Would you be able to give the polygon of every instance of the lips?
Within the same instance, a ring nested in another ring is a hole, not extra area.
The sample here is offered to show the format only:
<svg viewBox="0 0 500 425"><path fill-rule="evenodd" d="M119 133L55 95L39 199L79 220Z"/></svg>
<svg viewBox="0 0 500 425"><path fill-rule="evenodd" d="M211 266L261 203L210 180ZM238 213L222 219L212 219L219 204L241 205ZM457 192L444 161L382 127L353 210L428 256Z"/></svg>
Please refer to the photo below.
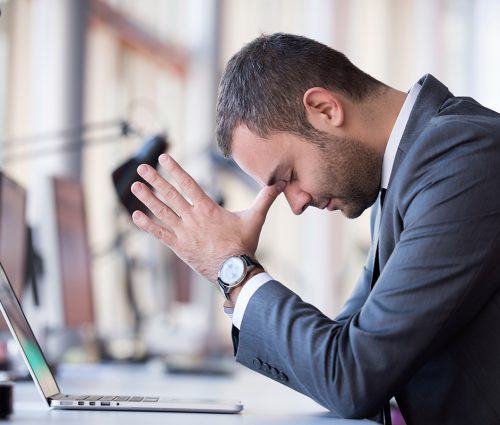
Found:
<svg viewBox="0 0 500 425"><path fill-rule="evenodd" d="M332 197L327 204L326 207L328 211L332 211L336 209L334 204L334 200Z"/></svg>
<svg viewBox="0 0 500 425"><path fill-rule="evenodd" d="M332 199L327 199L323 204L319 204L318 202L317 207L317 208L322 210L326 209L329 204L331 200Z"/></svg>
<svg viewBox="0 0 500 425"><path fill-rule="evenodd" d="M339 208L335 206L335 203L334 198L328 198L326 202L321 205L320 205L316 207L322 210L326 209L330 211L333 211L338 209Z"/></svg>

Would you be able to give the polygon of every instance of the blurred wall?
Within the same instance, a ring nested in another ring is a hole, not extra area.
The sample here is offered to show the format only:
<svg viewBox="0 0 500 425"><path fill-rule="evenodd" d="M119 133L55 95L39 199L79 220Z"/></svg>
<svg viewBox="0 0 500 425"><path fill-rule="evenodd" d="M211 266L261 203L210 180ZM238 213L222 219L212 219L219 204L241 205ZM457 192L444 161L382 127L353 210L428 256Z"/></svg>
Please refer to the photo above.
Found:
<svg viewBox="0 0 500 425"><path fill-rule="evenodd" d="M233 174L216 171L205 152L214 144L213 131L214 102L218 79L228 59L243 45L262 33L290 32L315 38L343 52L357 65L381 81L405 91L425 73L431 73L441 80L456 94L472 96L495 110L500 110L499 56L495 44L500 38L500 3L495 0L143 0L88 1L83 70L83 95L73 102L82 105L84 123L99 123L125 118L141 132L137 136L117 138L118 142L84 149L82 155L82 178L87 196L91 244L96 251L106 248L123 229L135 232L123 216L118 219L118 206L109 177L111 170L136 150L146 135L167 129L172 154L208 186L215 185L224 196L229 210L249 207L256 190ZM272 208L261 239L258 256L273 276L332 316L337 312L348 295L361 269L369 244L368 211L357 220L346 220L338 213L308 211L299 217L293 216L282 196ZM45 0L39 4L34 0L11 0L0 3L0 139L5 140L40 132L32 112L35 104L57 114L53 100L65 93L44 94L33 89L39 82L42 71L34 58L52 50L45 48L35 24L40 25L40 4L56 9L62 0ZM136 271L141 281L141 306L148 315L174 310L183 326L189 326L194 340L198 337L195 311L199 309L217 321L222 336L229 345L228 322L219 311L220 299L212 288L192 277L192 303L173 303L170 291L172 276L164 265L172 261L171 254L148 237L134 232L131 250L137 254L141 266ZM123 280L123 264L118 256L95 257L93 272L100 331L107 334L125 331L131 320L119 282ZM17 162L2 162L0 166L26 186L32 187L36 159ZM8 149L4 142L0 147L0 155Z"/></svg>

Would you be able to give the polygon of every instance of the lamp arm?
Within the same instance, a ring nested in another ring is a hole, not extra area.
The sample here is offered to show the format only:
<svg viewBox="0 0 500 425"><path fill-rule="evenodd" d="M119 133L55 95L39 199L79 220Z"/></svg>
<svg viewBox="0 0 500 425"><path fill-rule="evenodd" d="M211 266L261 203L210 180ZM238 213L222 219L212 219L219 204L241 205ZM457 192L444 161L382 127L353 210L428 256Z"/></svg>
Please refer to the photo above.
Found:
<svg viewBox="0 0 500 425"><path fill-rule="evenodd" d="M0 140L0 146L11 148L16 148L46 140L50 141L51 140L72 137L77 137L83 133L119 128L124 136L125 136L134 131L127 121L122 119L111 120L91 123L85 123L79 126L72 127L53 132L47 132Z"/></svg>
<svg viewBox="0 0 500 425"><path fill-rule="evenodd" d="M104 137L89 139L85 139L73 140L60 145L50 146L40 148L21 152L8 153L4 155L0 154L0 163L9 163L22 161L31 159L35 159L41 156L57 153L76 151L84 147L99 145L116 142L117 139L124 136L121 133Z"/></svg>

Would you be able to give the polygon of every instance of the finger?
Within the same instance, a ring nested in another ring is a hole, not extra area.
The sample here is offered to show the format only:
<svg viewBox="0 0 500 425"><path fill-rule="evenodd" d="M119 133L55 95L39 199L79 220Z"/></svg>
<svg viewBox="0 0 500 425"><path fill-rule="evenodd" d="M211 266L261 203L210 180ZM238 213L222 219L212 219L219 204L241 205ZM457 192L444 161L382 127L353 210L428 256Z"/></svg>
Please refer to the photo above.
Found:
<svg viewBox="0 0 500 425"><path fill-rule="evenodd" d="M137 170L138 174L152 186L161 196L165 202L181 215L191 211L192 207L191 205L177 189L163 178L154 168L146 164L141 164Z"/></svg>
<svg viewBox="0 0 500 425"><path fill-rule="evenodd" d="M196 207L196 204L210 199L199 185L172 157L166 154L162 154L159 158L160 165L172 176L184 193L188 196Z"/></svg>
<svg viewBox="0 0 500 425"><path fill-rule="evenodd" d="M135 224L140 228L153 236L165 244L170 247L175 243L176 237L174 233L166 228L156 223L152 220L147 215L140 211L135 211L132 215L132 219Z"/></svg>
<svg viewBox="0 0 500 425"><path fill-rule="evenodd" d="M179 223L181 219L172 209L156 197L147 186L139 182L134 182L131 188L132 193L162 222L172 227L173 227Z"/></svg>
<svg viewBox="0 0 500 425"><path fill-rule="evenodd" d="M257 216L263 222L271 206L277 197L283 190L286 184L285 182L279 180L275 185L271 186L266 186L261 189L256 198L251 208L252 213Z"/></svg>

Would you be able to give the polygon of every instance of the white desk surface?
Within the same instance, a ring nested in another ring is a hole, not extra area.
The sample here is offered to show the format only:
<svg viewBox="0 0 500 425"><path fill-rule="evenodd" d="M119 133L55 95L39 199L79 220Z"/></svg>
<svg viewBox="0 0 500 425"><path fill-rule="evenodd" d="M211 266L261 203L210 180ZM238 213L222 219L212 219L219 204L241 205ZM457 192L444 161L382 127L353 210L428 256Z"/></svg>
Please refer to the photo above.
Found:
<svg viewBox="0 0 500 425"><path fill-rule="evenodd" d="M48 408L39 395L33 382L16 382L14 389L14 412L5 423L28 424L88 424L153 425L157 424L194 425L230 425L237 424L262 425L266 424L319 425L340 425L369 424L374 422L342 419L336 418L312 400L282 385L240 366L236 364L236 373L230 377L219 377L165 374L159 365L81 365L63 366L60 370L57 379L62 392L74 394L104 394L158 396L193 398L221 398L242 400L245 409L239 414L209 414L191 413L92 411L57 410Z"/></svg>

